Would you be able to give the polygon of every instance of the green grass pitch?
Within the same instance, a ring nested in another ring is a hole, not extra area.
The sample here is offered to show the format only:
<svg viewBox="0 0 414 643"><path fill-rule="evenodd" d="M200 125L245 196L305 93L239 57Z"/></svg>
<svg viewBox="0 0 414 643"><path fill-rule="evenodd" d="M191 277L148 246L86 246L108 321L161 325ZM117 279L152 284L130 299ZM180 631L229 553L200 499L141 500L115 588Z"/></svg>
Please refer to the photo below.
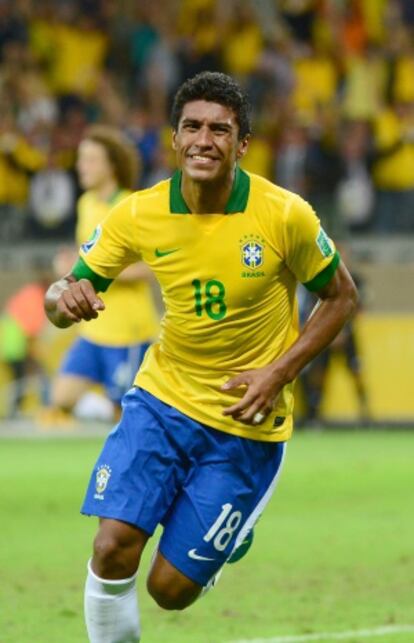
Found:
<svg viewBox="0 0 414 643"><path fill-rule="evenodd" d="M184 612L164 612L153 603L145 592L145 575L155 542L151 540L142 563L139 590L144 643L225 643L229 641L318 632L336 632L414 623L414 432L378 431L326 432L296 433L289 446L284 470L274 496L256 528L254 547L242 561L226 568L218 586L211 593ZM103 440L94 438L43 438L39 439L4 439L0 441L0 640L4 643L76 643L86 641L82 613L83 587L86 563L97 521L79 516L79 508L88 476ZM387 643L407 643L414 641L413 634L388 634L378 640ZM358 638L350 637L349 642L358 643Z"/></svg>

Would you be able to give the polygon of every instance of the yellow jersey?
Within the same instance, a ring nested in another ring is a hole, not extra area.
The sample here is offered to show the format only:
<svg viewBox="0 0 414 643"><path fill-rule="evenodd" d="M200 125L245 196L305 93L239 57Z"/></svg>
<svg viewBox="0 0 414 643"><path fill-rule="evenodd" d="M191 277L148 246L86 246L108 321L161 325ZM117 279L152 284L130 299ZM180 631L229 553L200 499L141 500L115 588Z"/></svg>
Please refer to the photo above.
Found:
<svg viewBox="0 0 414 643"><path fill-rule="evenodd" d="M321 228L319 221L309 205L298 196L269 182L265 179L237 168L231 194L224 213L210 214L191 214L181 194L181 173L146 190L136 192L113 209L88 245L84 244L73 272L76 278L89 277L97 290L105 290L123 267L141 258L152 268L161 286L166 310L161 326L160 340L149 349L135 380L136 384L195 420L228 433L262 441L280 441L288 439L292 433L293 383L286 385L279 396L274 410L260 426L246 426L221 412L244 395L245 389L223 392L220 387L231 377L246 370L263 367L281 356L296 339L299 332L297 305L295 292L298 279L312 290L321 289L332 277L340 260L334 246Z"/></svg>
<svg viewBox="0 0 414 643"><path fill-rule="evenodd" d="M102 295L106 308L97 318L89 322L81 322L79 329L79 335L94 343L113 347L133 345L155 339L159 329L158 317L153 300L150 286L145 280L117 280L112 286L110 290ZM112 207L130 194L129 190L120 190L108 201L103 201L92 191L85 192L78 201L78 214L76 230L76 240L79 245L89 239L95 228L108 214Z"/></svg>

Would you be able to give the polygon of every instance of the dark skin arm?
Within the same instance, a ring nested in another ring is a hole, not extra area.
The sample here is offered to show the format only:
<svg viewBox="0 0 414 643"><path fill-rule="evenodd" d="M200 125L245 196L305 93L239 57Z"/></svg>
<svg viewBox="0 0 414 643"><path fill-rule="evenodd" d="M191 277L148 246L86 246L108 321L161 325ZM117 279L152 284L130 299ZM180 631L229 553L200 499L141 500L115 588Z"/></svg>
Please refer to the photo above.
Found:
<svg viewBox="0 0 414 643"><path fill-rule="evenodd" d="M48 318L54 325L60 328L65 328L84 320L88 321L97 317L99 312L106 308L101 298L97 295L91 282L86 279L80 279L78 282L73 275L69 274L52 284L49 288L45 296L45 311Z"/></svg>
<svg viewBox="0 0 414 643"><path fill-rule="evenodd" d="M320 303L306 323L296 342L278 359L265 367L244 372L232 378L222 386L222 390L232 390L244 385L247 389L241 400L223 411L223 415L229 415L239 422L250 425L260 423L254 420L255 414L259 412L265 417L270 413L283 386L295 379L303 368L318 354L331 343L346 322L355 312L358 300L358 294L354 283L347 269L341 262L330 282L317 293L320 299Z"/></svg>

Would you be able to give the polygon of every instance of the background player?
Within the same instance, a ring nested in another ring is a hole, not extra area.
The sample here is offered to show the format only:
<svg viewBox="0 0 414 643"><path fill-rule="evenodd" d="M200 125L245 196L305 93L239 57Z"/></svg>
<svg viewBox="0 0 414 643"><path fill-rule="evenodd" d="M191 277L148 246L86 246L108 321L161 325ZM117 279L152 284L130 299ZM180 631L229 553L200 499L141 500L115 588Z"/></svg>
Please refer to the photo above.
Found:
<svg viewBox="0 0 414 643"><path fill-rule="evenodd" d="M140 631L134 579L143 548L159 522L165 527L148 578L147 588L158 604L167 609L184 609L198 597L253 526L271 496L279 474L285 443L292 433L293 381L302 368L332 340L355 309L357 290L310 206L297 196L237 167L237 162L246 153L250 131L249 106L238 84L224 74L205 72L186 82L177 92L172 109L173 143L180 171L151 189L135 193L112 211L94 242L85 247L71 273L51 286L45 301L49 318L59 327L95 318L105 305L96 292L105 289L121 270L140 256L152 267L162 287L166 308L160 340L149 349L136 379L136 387L125 396L121 422L107 440L92 477L82 512L101 516L85 591L85 614L90 641L139 641ZM322 303L299 335L295 291L298 280L320 295Z"/></svg>
<svg viewBox="0 0 414 643"><path fill-rule="evenodd" d="M110 401L119 410L122 396L130 386L147 348L158 332L158 321L149 282L152 277L150 270L144 263L140 262L132 265L122 272L111 290L102 296L107 308L93 323L80 322L79 336L67 353L52 388L52 406L69 412L75 407L84 416L104 413L105 407L95 395L84 395L93 384L103 384ZM119 130L103 125L94 125L87 130L79 147L77 166L80 184L87 191L79 198L76 238L79 245L87 241L114 205L129 195L136 183L138 170L138 156L134 147ZM55 268L61 274L68 271L74 260L74 250L63 248L56 257Z"/></svg>

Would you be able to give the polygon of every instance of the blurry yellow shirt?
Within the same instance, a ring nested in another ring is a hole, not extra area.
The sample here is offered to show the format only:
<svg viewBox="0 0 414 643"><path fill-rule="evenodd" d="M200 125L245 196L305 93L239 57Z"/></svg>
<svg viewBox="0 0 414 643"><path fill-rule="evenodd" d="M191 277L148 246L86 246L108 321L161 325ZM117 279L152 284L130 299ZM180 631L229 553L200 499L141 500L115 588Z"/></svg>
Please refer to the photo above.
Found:
<svg viewBox="0 0 414 643"><path fill-rule="evenodd" d="M366 57L358 56L349 56L346 61L345 91L342 106L342 111L347 118L354 119L372 119L377 115L384 94L387 78L387 69L383 59L377 58L372 60Z"/></svg>
<svg viewBox="0 0 414 643"><path fill-rule="evenodd" d="M273 150L271 144L263 137L255 136L249 144L248 150L241 163L241 167L245 170L262 176L270 180L272 177L274 168L272 167L273 163Z"/></svg>
<svg viewBox="0 0 414 643"><path fill-rule="evenodd" d="M393 88L393 96L396 102L408 102L406 103L414 102L414 60L412 56L406 56L408 55L398 58L395 65L395 76Z"/></svg>
<svg viewBox="0 0 414 643"><path fill-rule="evenodd" d="M294 63L294 73L296 84L293 99L296 108L302 113L306 113L313 114L317 106L324 105L333 101L335 95L338 79L337 73L332 60L326 57L312 57L299 59Z"/></svg>
<svg viewBox="0 0 414 643"><path fill-rule="evenodd" d="M83 31L75 27L61 24L55 27L55 44L54 55L52 59L51 78L53 89L58 93L76 93L82 96L90 96L97 90L97 83L103 66L108 44L106 36L97 30Z"/></svg>
<svg viewBox="0 0 414 643"><path fill-rule="evenodd" d="M137 376L135 383L190 417L225 432L262 441L281 441L289 438L292 430L293 384L285 385L274 410L261 426L248 427L221 412L243 395L245 389L223 393L220 388L230 377L249 369L263 367L282 355L298 336L298 316L295 292L298 279L316 291L331 279L339 260L332 243L321 229L319 221L309 205L299 197L257 176L238 169L225 214L193 214L189 212L180 191L181 174L177 171L170 180L163 181L149 189L135 193L114 208L96 235L95 241L81 251L74 273L77 278L89 277L98 289L104 289L122 268L141 257L151 267L160 283L166 308L159 341L151 347Z"/></svg>
<svg viewBox="0 0 414 643"><path fill-rule="evenodd" d="M79 335L90 341L101 345L116 346L132 345L154 339L158 335L159 326L150 286L146 281L127 281L116 280L109 290L101 295L106 307L97 319L86 322L81 322ZM80 198L78 204L78 218L76 232L76 240L79 245L89 239L97 225L101 223L110 211L112 206L119 202L131 193L126 190L122 190L117 193L110 203L98 199L92 191L84 193Z"/></svg>
<svg viewBox="0 0 414 643"><path fill-rule="evenodd" d="M401 190L414 189L414 142L403 142L392 153L381 158L375 162L373 169L373 178L376 186L382 189ZM374 124L374 134L376 144L380 151L396 144L400 141L404 134L404 127L409 128L409 124L404 124L392 110L384 110L376 120ZM414 122L411 129L414 131Z"/></svg>
<svg viewBox="0 0 414 643"><path fill-rule="evenodd" d="M259 26L253 23L239 31L230 32L224 40L222 53L224 64L228 73L235 75L244 75L252 72L256 66L263 47L263 39Z"/></svg>

